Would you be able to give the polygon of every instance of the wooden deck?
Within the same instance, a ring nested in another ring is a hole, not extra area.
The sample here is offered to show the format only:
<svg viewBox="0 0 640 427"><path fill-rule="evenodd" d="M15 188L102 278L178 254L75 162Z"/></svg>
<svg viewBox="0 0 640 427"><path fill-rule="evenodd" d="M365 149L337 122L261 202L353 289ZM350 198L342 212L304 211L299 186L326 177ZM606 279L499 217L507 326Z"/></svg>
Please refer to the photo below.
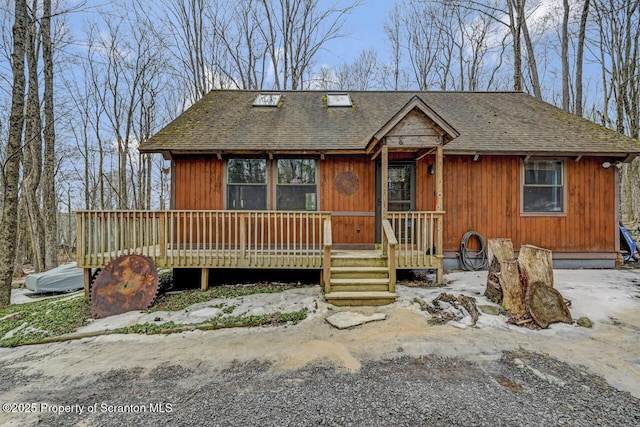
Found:
<svg viewBox="0 0 640 427"><path fill-rule="evenodd" d="M78 241L78 266L85 269L86 289L92 269L102 268L119 256L135 253L149 257L160 268L198 268L203 270L203 288L211 268L269 269L314 269L322 271L322 281L327 293L331 292L332 265L342 275L345 266L352 265L354 271L358 271L360 259L370 257L382 259L387 271L388 291L395 296L395 269L437 269L438 280L442 280L442 240L441 236L443 212L390 212L383 222L383 239L380 250L373 252L351 251L338 251L332 248L335 239L332 235L331 212L247 211L172 211L82 211L77 213ZM333 261L340 258L353 259L352 263Z"/></svg>

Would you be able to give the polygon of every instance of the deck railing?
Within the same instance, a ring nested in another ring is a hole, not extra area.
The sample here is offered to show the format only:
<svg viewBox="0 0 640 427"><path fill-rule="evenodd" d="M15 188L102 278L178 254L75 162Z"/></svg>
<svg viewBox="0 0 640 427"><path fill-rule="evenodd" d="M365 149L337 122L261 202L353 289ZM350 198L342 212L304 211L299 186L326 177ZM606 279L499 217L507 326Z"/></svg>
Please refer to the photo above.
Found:
<svg viewBox="0 0 640 427"><path fill-rule="evenodd" d="M387 217L398 243L396 254L397 268L433 268L441 264L443 256L442 231L444 212L428 211L424 212L418 211L409 211L405 212L388 212Z"/></svg>
<svg viewBox="0 0 640 427"><path fill-rule="evenodd" d="M270 211L209 211L171 210L167 211L82 211L77 213L78 241L78 266L84 268L101 268L118 256L135 253L151 257L158 267L194 267L198 268L221 267L256 268L319 268L323 265L325 220L331 221L331 214L326 212Z"/></svg>

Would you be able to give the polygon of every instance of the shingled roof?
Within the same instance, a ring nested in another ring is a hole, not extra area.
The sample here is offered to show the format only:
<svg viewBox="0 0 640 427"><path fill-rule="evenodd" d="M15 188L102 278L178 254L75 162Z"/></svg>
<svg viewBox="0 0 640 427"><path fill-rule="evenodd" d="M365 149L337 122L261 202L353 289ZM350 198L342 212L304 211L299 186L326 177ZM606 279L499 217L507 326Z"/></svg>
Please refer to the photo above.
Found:
<svg viewBox="0 0 640 427"><path fill-rule="evenodd" d="M445 146L445 153L478 154L511 154L604 155L616 157L626 157L640 154L639 142L541 101L527 94L516 92L415 92L393 91L350 91L353 107L327 107L325 91L284 91L277 107L252 106L259 91L216 90L209 93L141 146L140 151L179 153L209 152L214 153L262 151L279 152L295 151L324 152L353 152L364 151L373 136L416 96L460 134Z"/></svg>

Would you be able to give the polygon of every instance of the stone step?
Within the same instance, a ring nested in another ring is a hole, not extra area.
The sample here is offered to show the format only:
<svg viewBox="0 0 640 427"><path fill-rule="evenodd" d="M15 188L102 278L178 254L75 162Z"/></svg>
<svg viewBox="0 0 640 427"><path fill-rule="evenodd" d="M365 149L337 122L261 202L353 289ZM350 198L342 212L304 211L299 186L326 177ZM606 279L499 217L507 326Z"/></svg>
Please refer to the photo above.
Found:
<svg viewBox="0 0 640 427"><path fill-rule="evenodd" d="M398 295L387 291L351 292L337 292L333 291L330 293L325 294L326 300L331 304L338 306L364 306L385 305L393 303Z"/></svg>

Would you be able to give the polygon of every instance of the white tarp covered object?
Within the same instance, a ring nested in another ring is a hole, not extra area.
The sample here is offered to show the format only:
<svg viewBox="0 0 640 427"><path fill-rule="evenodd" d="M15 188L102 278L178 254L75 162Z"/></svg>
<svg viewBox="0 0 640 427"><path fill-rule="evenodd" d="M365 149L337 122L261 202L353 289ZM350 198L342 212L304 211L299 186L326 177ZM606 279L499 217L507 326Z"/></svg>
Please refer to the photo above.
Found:
<svg viewBox="0 0 640 427"><path fill-rule="evenodd" d="M84 288L83 269L77 267L76 263L72 263L60 266L45 272L31 274L25 278L26 288L37 293L62 292L68 292L78 290Z"/></svg>

